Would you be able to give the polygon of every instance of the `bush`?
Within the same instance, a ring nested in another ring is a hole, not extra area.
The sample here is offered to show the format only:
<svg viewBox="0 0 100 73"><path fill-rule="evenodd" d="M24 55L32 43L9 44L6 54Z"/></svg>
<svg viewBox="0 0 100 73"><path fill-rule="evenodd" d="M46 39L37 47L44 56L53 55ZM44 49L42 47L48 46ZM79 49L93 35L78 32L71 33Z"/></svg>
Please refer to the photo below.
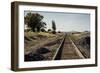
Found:
<svg viewBox="0 0 100 73"><path fill-rule="evenodd" d="M56 31L52 31L53 34L56 34Z"/></svg>
<svg viewBox="0 0 100 73"><path fill-rule="evenodd" d="M25 55L24 60L25 61L40 61L45 59L45 57L44 56L40 54L34 53L31 52L31 53Z"/></svg>
<svg viewBox="0 0 100 73"><path fill-rule="evenodd" d="M42 47L36 50L38 51L35 51L39 54L44 54L50 52L50 50L48 48Z"/></svg>
<svg viewBox="0 0 100 73"><path fill-rule="evenodd" d="M48 29L48 32L51 32L51 29Z"/></svg>
<svg viewBox="0 0 100 73"><path fill-rule="evenodd" d="M58 33L61 33L61 31L58 31Z"/></svg>
<svg viewBox="0 0 100 73"><path fill-rule="evenodd" d="M41 32L46 32L46 30L45 29L41 29Z"/></svg>

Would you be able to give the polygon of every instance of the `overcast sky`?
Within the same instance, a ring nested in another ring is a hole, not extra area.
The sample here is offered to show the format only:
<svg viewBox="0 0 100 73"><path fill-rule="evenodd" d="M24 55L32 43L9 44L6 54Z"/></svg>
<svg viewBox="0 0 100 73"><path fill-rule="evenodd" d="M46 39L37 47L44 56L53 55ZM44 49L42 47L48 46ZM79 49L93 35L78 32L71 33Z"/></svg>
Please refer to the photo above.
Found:
<svg viewBox="0 0 100 73"><path fill-rule="evenodd" d="M57 31L67 31L65 32L72 31L90 31L90 14L78 13L68 13L54 12L46 12L32 11L32 13L39 13L39 14L44 16L43 21L47 23L47 29L50 29L48 28L52 29L52 20L54 20L56 24ZM28 12L30 11L25 11L25 16Z"/></svg>

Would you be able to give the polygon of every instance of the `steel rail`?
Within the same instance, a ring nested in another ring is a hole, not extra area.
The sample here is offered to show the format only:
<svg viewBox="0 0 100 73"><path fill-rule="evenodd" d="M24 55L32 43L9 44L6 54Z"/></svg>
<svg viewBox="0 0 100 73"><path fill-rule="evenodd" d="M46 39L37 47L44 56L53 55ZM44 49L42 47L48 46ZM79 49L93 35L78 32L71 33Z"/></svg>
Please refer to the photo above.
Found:
<svg viewBox="0 0 100 73"><path fill-rule="evenodd" d="M65 35L59 47L58 47L56 52L52 59L53 60L60 60L62 51L62 47L63 47L66 36L66 33Z"/></svg>
<svg viewBox="0 0 100 73"><path fill-rule="evenodd" d="M61 55L63 48L63 46L67 35L66 33L61 43L57 49L56 53L55 54L52 59L53 60L60 60L61 59ZM75 50L79 56L80 58L84 59L85 57L84 56L79 49L74 43L73 40L72 41L70 37L68 37L72 44Z"/></svg>
<svg viewBox="0 0 100 73"><path fill-rule="evenodd" d="M76 51L80 58L84 59L85 57L84 56L79 49L74 43L71 39L70 36L69 38L72 43L72 44L74 47Z"/></svg>

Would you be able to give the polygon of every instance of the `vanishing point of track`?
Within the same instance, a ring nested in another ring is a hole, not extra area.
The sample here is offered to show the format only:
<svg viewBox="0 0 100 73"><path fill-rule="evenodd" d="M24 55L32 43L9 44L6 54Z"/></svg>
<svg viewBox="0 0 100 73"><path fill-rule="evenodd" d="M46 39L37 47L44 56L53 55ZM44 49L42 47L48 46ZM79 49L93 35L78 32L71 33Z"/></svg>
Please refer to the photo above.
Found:
<svg viewBox="0 0 100 73"><path fill-rule="evenodd" d="M55 54L52 59L55 60L60 60L63 59L61 60L66 59L84 59L85 57L84 56L78 48L70 37L65 33L64 38L63 38L61 43L57 49Z"/></svg>

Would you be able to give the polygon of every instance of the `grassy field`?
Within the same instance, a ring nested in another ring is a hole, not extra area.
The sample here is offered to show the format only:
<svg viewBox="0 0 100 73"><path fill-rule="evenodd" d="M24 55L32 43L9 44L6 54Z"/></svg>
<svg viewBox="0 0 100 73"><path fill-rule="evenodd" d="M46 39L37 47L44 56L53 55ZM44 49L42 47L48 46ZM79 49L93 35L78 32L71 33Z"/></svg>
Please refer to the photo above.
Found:
<svg viewBox="0 0 100 73"><path fill-rule="evenodd" d="M45 60L49 60L52 59L53 55L54 55L56 50L61 42L61 41L63 38L63 33L58 33L54 34L47 32L49 33L45 32L33 32L29 31L31 32L25 32L24 35L25 33L24 38L24 44L25 52L24 50L25 55L30 54L28 53L32 53L36 54L37 52L37 50L41 50L41 52L42 52L46 50L50 51L49 52L41 54L45 59ZM40 56L40 53L38 53L37 56Z"/></svg>
<svg viewBox="0 0 100 73"><path fill-rule="evenodd" d="M25 37L25 50L27 50L32 46L34 46L41 43L41 40L43 44L46 40L46 39L56 37L55 35L47 33L39 32L41 33L33 32L25 32L24 39Z"/></svg>
<svg viewBox="0 0 100 73"><path fill-rule="evenodd" d="M86 58L90 58L90 32L80 32L76 33L72 33L69 35L73 41L82 53Z"/></svg>

